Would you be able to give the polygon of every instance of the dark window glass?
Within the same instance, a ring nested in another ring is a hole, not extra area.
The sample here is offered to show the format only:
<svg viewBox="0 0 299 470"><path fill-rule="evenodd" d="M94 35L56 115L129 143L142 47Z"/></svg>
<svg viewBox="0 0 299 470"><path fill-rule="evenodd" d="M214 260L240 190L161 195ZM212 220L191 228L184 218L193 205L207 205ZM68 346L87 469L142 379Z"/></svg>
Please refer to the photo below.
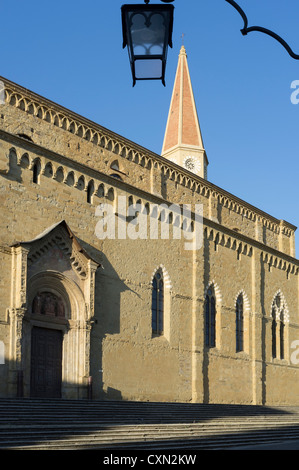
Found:
<svg viewBox="0 0 299 470"><path fill-rule="evenodd" d="M159 332L160 334L163 333L163 315L164 297L164 290L163 281L161 280L159 284L159 289L158 293L159 295L158 314L159 322Z"/></svg>
<svg viewBox="0 0 299 470"><path fill-rule="evenodd" d="M284 359L284 332L285 328L284 321L284 312L282 309L280 316L280 358L283 359Z"/></svg>
<svg viewBox="0 0 299 470"><path fill-rule="evenodd" d="M88 186L87 191L87 203L91 204L92 202L92 198L94 191L94 187L92 183L91 182Z"/></svg>
<svg viewBox="0 0 299 470"><path fill-rule="evenodd" d="M153 280L152 301L152 330L153 334L157 334L162 335L164 326L163 324L164 320L164 286L162 274L159 272L157 272Z"/></svg>
<svg viewBox="0 0 299 470"><path fill-rule="evenodd" d="M280 358L283 359L284 359L284 324L282 321L280 324Z"/></svg>
<svg viewBox="0 0 299 470"><path fill-rule="evenodd" d="M210 345L211 347L215 347L215 336L216 320L216 316L215 299L213 295L211 298L211 311L210 320L211 326Z"/></svg>
<svg viewBox="0 0 299 470"><path fill-rule="evenodd" d="M210 330L210 304L209 297L207 294L206 298L205 313L205 342L206 346L209 346Z"/></svg>
<svg viewBox="0 0 299 470"><path fill-rule="evenodd" d="M214 292L212 288L209 288L206 295L205 304L205 342L206 346L211 347L215 347L216 343L216 302Z"/></svg>
<svg viewBox="0 0 299 470"><path fill-rule="evenodd" d="M276 317L275 309L273 307L272 312L272 357L275 358L276 358L276 328L277 326L275 317Z"/></svg>
<svg viewBox="0 0 299 470"><path fill-rule="evenodd" d="M35 162L37 163L34 163L33 168L33 183L38 184L39 182L40 166L39 162Z"/></svg>
<svg viewBox="0 0 299 470"><path fill-rule="evenodd" d="M152 328L153 332L156 331L157 331L157 282L155 277L153 281L152 301Z"/></svg>
<svg viewBox="0 0 299 470"><path fill-rule="evenodd" d="M236 305L236 352L243 351L243 333L244 329L243 327L244 323L243 312L243 297L244 296L240 295L237 300Z"/></svg>

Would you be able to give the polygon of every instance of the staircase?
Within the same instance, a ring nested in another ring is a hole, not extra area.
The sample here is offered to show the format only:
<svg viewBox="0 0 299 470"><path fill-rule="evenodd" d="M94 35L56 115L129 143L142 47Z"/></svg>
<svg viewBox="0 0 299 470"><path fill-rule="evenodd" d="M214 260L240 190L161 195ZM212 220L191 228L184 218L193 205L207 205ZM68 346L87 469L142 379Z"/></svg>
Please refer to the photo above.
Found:
<svg viewBox="0 0 299 470"><path fill-rule="evenodd" d="M278 442L284 440L299 439L299 407L271 407L236 405L216 405L173 403L125 402L104 401L23 399L0 399L0 450L87 450L91 449L178 450L190 449L194 450L223 449L235 448L239 446Z"/></svg>

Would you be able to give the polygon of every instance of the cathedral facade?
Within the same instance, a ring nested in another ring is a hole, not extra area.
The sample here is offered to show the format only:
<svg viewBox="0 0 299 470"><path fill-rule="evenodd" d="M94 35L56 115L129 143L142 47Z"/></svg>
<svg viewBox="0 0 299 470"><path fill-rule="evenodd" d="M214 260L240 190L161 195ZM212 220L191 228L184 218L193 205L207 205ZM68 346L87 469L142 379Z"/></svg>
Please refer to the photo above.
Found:
<svg viewBox="0 0 299 470"><path fill-rule="evenodd" d="M295 228L291 223L277 219L208 181L208 162L195 105L185 48L181 47L161 156L156 154L4 78L0 78L4 88L0 111L0 193L1 201L0 234L0 397L82 398L182 402L262 404L270 405L299 404L299 338L298 261L295 256Z"/></svg>

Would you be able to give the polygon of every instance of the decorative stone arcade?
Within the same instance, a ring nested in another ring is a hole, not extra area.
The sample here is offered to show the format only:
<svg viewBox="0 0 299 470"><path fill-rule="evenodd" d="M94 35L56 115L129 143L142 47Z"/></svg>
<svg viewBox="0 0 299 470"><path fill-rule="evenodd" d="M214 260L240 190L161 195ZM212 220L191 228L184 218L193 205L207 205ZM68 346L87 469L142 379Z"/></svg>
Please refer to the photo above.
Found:
<svg viewBox="0 0 299 470"><path fill-rule="evenodd" d="M26 397L39 395L46 397L52 394L53 384L43 384L43 375L47 376L45 382L55 380L57 390L57 377L52 378L55 371L47 371L48 364L54 361L50 356L53 348L44 346L42 340L39 352L32 352L32 334L33 328L46 332L50 330L60 331L62 336L62 351L59 391L56 390L56 397L69 398L86 398L88 381L90 374L90 334L94 320L95 273L99 265L91 258L80 245L66 223L62 221L49 229L34 240L15 244L12 248L12 276L11 305L9 310L10 324L10 346L9 395L15 396L18 382L19 393ZM33 370L35 362L32 354L38 354L42 364L40 373ZM33 378L39 374L40 384L37 392Z"/></svg>

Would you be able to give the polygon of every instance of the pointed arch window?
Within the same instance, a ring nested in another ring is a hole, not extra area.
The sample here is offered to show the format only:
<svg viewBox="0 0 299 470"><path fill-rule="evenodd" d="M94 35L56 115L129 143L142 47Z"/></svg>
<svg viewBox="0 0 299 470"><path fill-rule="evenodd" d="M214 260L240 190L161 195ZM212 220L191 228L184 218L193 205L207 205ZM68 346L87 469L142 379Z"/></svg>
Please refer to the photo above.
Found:
<svg viewBox="0 0 299 470"><path fill-rule="evenodd" d="M41 166L39 160L37 160L34 164L32 169L33 171L33 183L38 184L39 184L39 179L41 168Z"/></svg>
<svg viewBox="0 0 299 470"><path fill-rule="evenodd" d="M216 301L214 289L210 287L207 292L205 302L205 342L206 346L211 347L215 347L216 343Z"/></svg>
<svg viewBox="0 0 299 470"><path fill-rule="evenodd" d="M158 335L163 335L164 323L164 284L162 271L158 270L155 275L153 279L152 286L152 333Z"/></svg>
<svg viewBox="0 0 299 470"><path fill-rule="evenodd" d="M278 293L273 302L272 307L272 357L274 358L285 359L285 307L281 299L280 293L279 295Z"/></svg>
<svg viewBox="0 0 299 470"><path fill-rule="evenodd" d="M94 185L92 180L88 185L87 190L87 202L88 204L92 204L92 199L94 192Z"/></svg>
<svg viewBox="0 0 299 470"><path fill-rule="evenodd" d="M276 358L277 354L276 341L276 332L277 328L276 317L276 312L273 306L272 311L272 357L275 358Z"/></svg>
<svg viewBox="0 0 299 470"><path fill-rule="evenodd" d="M280 359L284 359L284 332L285 328L284 319L284 314L282 310L280 317Z"/></svg>
<svg viewBox="0 0 299 470"><path fill-rule="evenodd" d="M236 304L236 351L238 352L243 351L244 347L244 307L243 296L244 295L240 294L237 299Z"/></svg>

